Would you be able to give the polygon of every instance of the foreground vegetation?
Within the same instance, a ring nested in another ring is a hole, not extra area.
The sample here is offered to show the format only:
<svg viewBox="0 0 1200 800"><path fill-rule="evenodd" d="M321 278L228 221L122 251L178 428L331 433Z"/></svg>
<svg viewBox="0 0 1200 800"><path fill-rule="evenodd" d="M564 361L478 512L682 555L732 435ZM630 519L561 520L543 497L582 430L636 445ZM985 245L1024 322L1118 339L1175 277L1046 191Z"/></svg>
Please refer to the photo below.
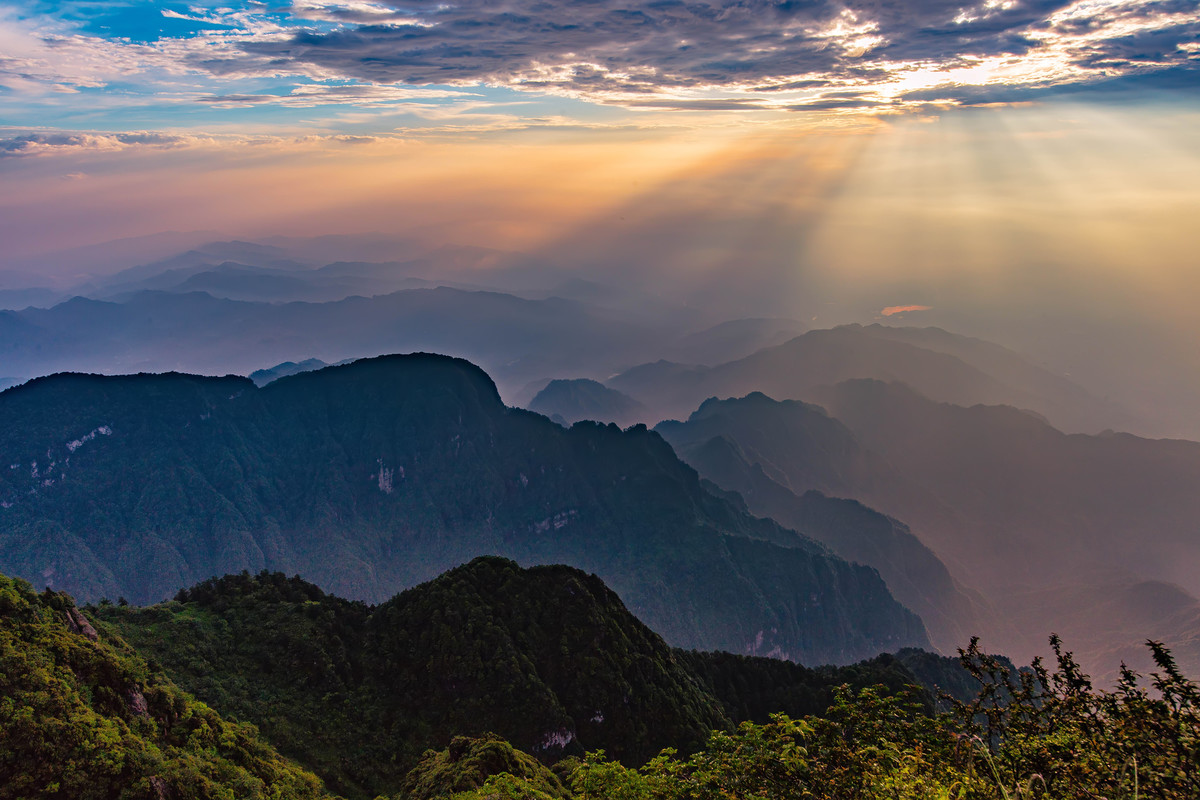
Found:
<svg viewBox="0 0 1200 800"><path fill-rule="evenodd" d="M474 800L1018 800L1192 800L1200 796L1200 689L1181 674L1165 646L1148 643L1159 668L1146 678L1125 670L1114 689L1097 689L1055 638L1055 663L1017 670L973 643L961 653L956 672L977 690L944 698L936 712L926 689L896 685L901 676L942 669L935 656L908 654L833 671L814 671L783 662L673 650L632 618L599 580L562 566L524 570L503 559L481 559L375 609L327 596L297 578L238 576L204 583L170 603L142 610L112 605L83 614L67 596L0 576L0 798L119 798L157 800L332 797L325 785L347 797ZM554 749L523 744L542 730L570 731ZM215 710L176 687L177 675L218 700Z"/></svg>
<svg viewBox="0 0 1200 800"><path fill-rule="evenodd" d="M408 797L452 797L456 800L508 800L557 797L561 779L576 800L732 800L755 798L810 800L1014 800L1018 798L1191 800L1200 796L1200 690L1178 672L1168 651L1157 643L1149 643L1159 668L1146 684L1128 670L1115 690L1096 690L1056 639L1057 663L1052 671L1039 663L1017 674L973 644L961 654L963 663L978 680L982 691L973 703L958 702L953 713L930 716L905 695L884 696L874 689L844 690L823 716L797 720L778 714L765 724L744 722L734 731L714 731L705 748L685 760L669 750L639 769L626 768L597 752L537 775L502 772L479 778L470 791L460 791L462 773L447 781L445 765L453 753L430 754L410 776ZM441 776L444 792L430 791L429 778ZM460 753L472 749L458 742Z"/></svg>

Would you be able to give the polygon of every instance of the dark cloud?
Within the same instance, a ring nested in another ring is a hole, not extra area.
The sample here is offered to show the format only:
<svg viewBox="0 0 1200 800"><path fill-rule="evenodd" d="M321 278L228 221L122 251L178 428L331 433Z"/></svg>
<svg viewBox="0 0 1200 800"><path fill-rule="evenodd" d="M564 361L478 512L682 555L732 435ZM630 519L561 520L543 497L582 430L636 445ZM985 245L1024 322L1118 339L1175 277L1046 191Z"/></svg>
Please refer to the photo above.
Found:
<svg viewBox="0 0 1200 800"><path fill-rule="evenodd" d="M1111 40L1088 38L1076 63L1078 73L1052 75L1053 82L1092 81L1112 62L1150 59L1167 67L1189 57L1175 45L1196 40L1197 0L1087 7L1070 0L807 0L538 0L518 3L511 0L390 0L376 3L320 6L320 17L349 23L331 31L305 29L285 38L255 39L241 45L246 58L212 59L195 64L218 74L238 73L252 63L259 69L284 71L308 68L372 84L432 85L493 83L533 89L558 89L597 97L608 95L632 105L666 107L636 97L713 86L758 92L801 91L886 80L898 64L924 64L946 69L993 57L1030 55L1061 39L1099 32L1115 20L1126 22L1192 14L1189 22ZM738 102L698 100L715 108L743 108ZM232 96L220 102L260 102L254 96ZM838 99L821 96L807 107ZM704 107L689 100L679 107Z"/></svg>
<svg viewBox="0 0 1200 800"><path fill-rule="evenodd" d="M839 25L855 25L844 16L845 6L831 2L768 2L761 0L727 3L650 0L641 4L608 0L547 0L535 3L464 2L448 5L419 0L396 9L431 24L426 28L413 25L369 25L327 33L301 32L286 41L255 42L246 46L248 53L269 58L309 63L363 80L423 84L492 80L526 80L592 88L586 72L571 68L591 64L604 73L619 73L628 85L687 87L832 71L854 62L828 33ZM549 79L556 68L567 70Z"/></svg>
<svg viewBox="0 0 1200 800"><path fill-rule="evenodd" d="M824 97L813 101L797 104L793 104L786 107L790 111L832 110L873 108L888 104L877 100L860 97Z"/></svg>
<svg viewBox="0 0 1200 800"><path fill-rule="evenodd" d="M905 93L898 100L906 104L926 103L945 100L952 97L962 106L983 105L998 103L1016 103L1068 98L1086 92L1090 96L1103 99L1107 102L1139 102L1145 100L1148 92L1163 91L1194 91L1200 88L1200 63L1163 69L1144 69L1085 84L1057 85L987 86L959 86L950 91L943 87ZM1128 62L1118 62L1128 68Z"/></svg>
<svg viewBox="0 0 1200 800"><path fill-rule="evenodd" d="M1130 35L1104 40L1096 44L1094 51L1076 61L1084 66L1096 66L1119 69L1136 65L1150 65L1174 63L1180 58L1179 44L1200 41L1200 20L1187 23L1151 31L1143 31ZM1195 54L1191 60L1196 61L1199 54Z"/></svg>
<svg viewBox="0 0 1200 800"><path fill-rule="evenodd" d="M915 60L946 61L968 56L1023 55L1038 44L1026 35L1057 11L1070 5L1075 0L1032 0L998 4L993 7L983 0L973 4L950 0L920 0L914 3L880 3L878 9L881 31L888 41L876 55L902 61ZM877 4L863 3L867 8Z"/></svg>

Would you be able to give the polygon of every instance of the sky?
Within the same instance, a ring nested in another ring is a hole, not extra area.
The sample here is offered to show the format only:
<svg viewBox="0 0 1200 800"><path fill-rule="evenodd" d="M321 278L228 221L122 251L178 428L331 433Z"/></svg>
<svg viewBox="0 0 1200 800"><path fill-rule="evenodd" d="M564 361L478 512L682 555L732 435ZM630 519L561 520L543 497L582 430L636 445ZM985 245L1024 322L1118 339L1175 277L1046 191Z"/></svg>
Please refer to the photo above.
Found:
<svg viewBox="0 0 1200 800"><path fill-rule="evenodd" d="M854 170L854 185L875 182L871 203L889 202L884 180L897 180L897 170L956 171L952 186L923 187L931 207L971 183L1005 202L1057 167L1062 191L1087 185L1079 197L1092 206L1097 183L1138 178L1147 157L1191 169L1196 153L1192 129L1200 79L1200 10L1195 0L1016 0L885 2L718 2L670 0L413 1L135 2L116 0L0 0L0 175L13 188L0 227L9 257L164 230L219 229L249 235L298 229L330 232L391 226L437 228L487 245L535 247L614 208L682 185L709 198L713 211L757 215L759 228L800 207L823 214ZM1082 160L1075 144L1086 139L1092 161L1073 175L1052 159ZM385 198L422 192L419 215ZM762 210L787 194L788 212ZM1040 166L1017 163L1025 154L1043 158Z"/></svg>
<svg viewBox="0 0 1200 800"><path fill-rule="evenodd" d="M321 234L388 235L405 242L470 244L526 252L592 276L727 309L730 315L784 315L814 324L874 320L938 324L1020 347L1064 371L1143 386L1149 404L1177 389L1163 375L1200 369L1200 341L1193 322L1200 290L1200 4L1175 0L916 0L787 1L577 0L124 2L105 0L0 0L0 284L70 284L99 269L87 246L176 230L247 239ZM40 254L80 247L66 260L36 260ZM1200 378L1184 388L1200 399Z"/></svg>

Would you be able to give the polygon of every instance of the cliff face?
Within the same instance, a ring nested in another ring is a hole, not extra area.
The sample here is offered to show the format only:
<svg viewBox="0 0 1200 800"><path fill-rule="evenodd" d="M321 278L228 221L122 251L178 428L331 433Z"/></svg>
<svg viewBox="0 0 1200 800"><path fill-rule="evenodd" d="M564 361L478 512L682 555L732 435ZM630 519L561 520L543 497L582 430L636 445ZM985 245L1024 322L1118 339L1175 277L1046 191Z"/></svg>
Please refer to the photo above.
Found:
<svg viewBox="0 0 1200 800"><path fill-rule="evenodd" d="M378 601L482 554L501 554L526 564L565 563L596 573L618 592L631 610L674 645L782 655L809 663L849 662L908 645L929 645L921 621L892 598L876 572L841 560L815 542L711 496L658 434L582 422L567 431L536 414L504 407L488 375L462 360L420 354L378 358L281 379L260 390L243 378L206 378L174 374L110 377L59 374L0 394L0 569L90 599L106 596L151 603L212 575L267 569L300 574L323 588L351 598Z"/></svg>

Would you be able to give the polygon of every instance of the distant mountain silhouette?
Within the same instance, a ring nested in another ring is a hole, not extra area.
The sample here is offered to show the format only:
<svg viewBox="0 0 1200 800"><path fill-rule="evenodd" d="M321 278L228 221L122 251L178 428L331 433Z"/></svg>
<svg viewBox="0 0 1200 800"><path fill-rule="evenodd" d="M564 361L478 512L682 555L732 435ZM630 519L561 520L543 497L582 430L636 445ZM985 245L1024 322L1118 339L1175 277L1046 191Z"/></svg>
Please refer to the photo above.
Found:
<svg viewBox="0 0 1200 800"><path fill-rule="evenodd" d="M933 401L903 384L854 379L814 393L830 416L799 404L779 404L773 415L764 397L706 404L708 412L681 429L701 445L705 434L724 435L739 445L747 463L760 465L764 476L799 496L812 489L858 500L905 523L963 584L984 594L1008 624L980 629L995 646L1021 660L1043 650L1047 633L1071 634L1072 645L1100 674L1118 665L1101 661L1115 653L1137 653L1146 634L1133 635L1135 627L1159 630L1186 659L1199 632L1185 624L1200 587L1194 567L1200 555L1200 444L1175 440L1149 440L1126 434L1063 434L1037 415L1006 406L961 406ZM1161 626L1156 615L1129 613L1139 624L1110 625L1106 604L1092 600L1077 607L1078 586L1090 586L1096 597L1127 597L1129 585L1177 584L1177 608L1166 616L1184 622ZM716 410L756 401L760 407L735 426L724 420L712 421ZM745 486L752 510L768 514L762 478L756 476L758 495ZM803 531L804 527L782 509L769 510L778 519ZM669 440L677 441L679 427L659 427Z"/></svg>
<svg viewBox="0 0 1200 800"><path fill-rule="evenodd" d="M1032 364L1015 353L989 343L933 329L897 329L879 325L848 325L826 330L814 330L778 346L763 349L741 359L709 367L661 362L637 366L606 381L607 385L638 398L660 417L682 419L708 397L733 397L759 391L778 399L812 400L816 389L859 377L903 382L930 398L962 405L1007 404L1035 411L1072 430L1096 431L1123 426L1130 419L1123 411L1089 396L1083 389Z"/></svg>
<svg viewBox="0 0 1200 800"><path fill-rule="evenodd" d="M602 313L574 301L558 299L528 300L507 294L443 288L403 290L373 298L353 297L335 302L278 304L217 299L206 293L140 292L119 303L78 297L48 309L0 312L0 359L8 374L35 376L64 370L118 372L176 370L202 373L245 374L266 364L315 358L331 363L352 357L374 356L382 352L437 351L468 358L488 366L509 389L590 363L598 369L646 353L647 343L673 338L672 322L640 323Z"/></svg>
<svg viewBox="0 0 1200 800"><path fill-rule="evenodd" d="M296 374L322 369L331 365L318 359L307 359L300 362L284 362L269 368L256 370L248 376L260 388L280 378ZM349 363L353 359L348 359L333 366Z"/></svg>
<svg viewBox="0 0 1200 800"><path fill-rule="evenodd" d="M1189 592L1200 592L1200 576L1192 567L1200 555L1200 445L1178 440L1149 440L1127 434L1067 435L1032 414L1001 405L964 407L933 401L902 385L863 380L843 383L829 391L824 406L851 429L862 446L886 460L907 483L919 485L951 509L957 519L949 522L891 478L890 485L867 491L877 506L911 523L935 550L971 566L972 580L986 590L1045 585L1047 581L1093 569L1117 569L1182 584Z"/></svg>
<svg viewBox="0 0 1200 800"><path fill-rule="evenodd" d="M263 268L230 262L155 272L128 285L113 285L107 299L77 296L49 308L0 311L0 361L9 375L33 377L63 371L118 373L170 370L211 374L246 374L267 364L316 359L329 363L390 352L431 351L466 358L487 368L511 402L525 404L553 377L566 374L595 379L668 351L680 340L694 354L710 351L711 361L730 349L729 341L703 332L710 318L697 312L635 297L621 299L618 306L554 296L535 298L473 288L454 288L394 271L393 265L342 263L315 270ZM775 323L734 326L735 339L748 348L771 338ZM656 422L650 412L635 421ZM697 328L702 332L699 339L688 339Z"/></svg>
<svg viewBox="0 0 1200 800"><path fill-rule="evenodd" d="M763 348L778 345L790 340L806 331L808 327L796 320L781 318L748 318L727 321L712 327L688 335L673 344L666 355L670 359L681 362L715 365L747 356Z"/></svg>

